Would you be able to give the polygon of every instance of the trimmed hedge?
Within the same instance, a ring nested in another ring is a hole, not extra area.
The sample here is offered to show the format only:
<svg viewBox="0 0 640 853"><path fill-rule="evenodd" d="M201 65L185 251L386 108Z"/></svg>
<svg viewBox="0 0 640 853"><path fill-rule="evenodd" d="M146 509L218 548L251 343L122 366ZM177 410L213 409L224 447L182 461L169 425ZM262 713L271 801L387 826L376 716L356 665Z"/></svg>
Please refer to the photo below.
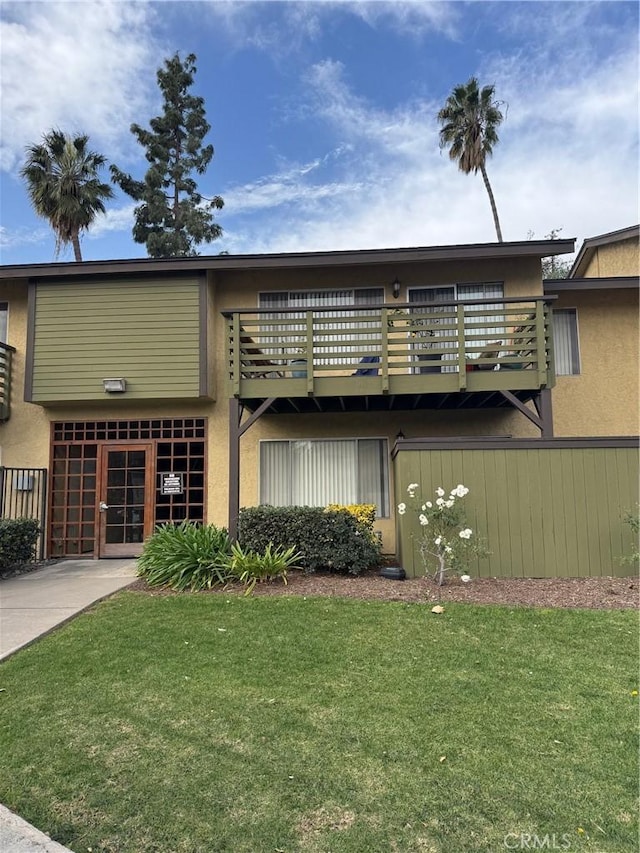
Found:
<svg viewBox="0 0 640 853"><path fill-rule="evenodd" d="M14 569L31 562L35 559L35 550L40 528L37 519L19 518L21 519L0 519L0 570Z"/></svg>
<svg viewBox="0 0 640 853"><path fill-rule="evenodd" d="M287 549L294 548L299 555L297 562L308 573L323 569L355 575L380 563L380 544L371 537L365 526L346 510L328 510L322 507L276 507L264 506L243 508L240 512L238 527L238 540L242 547L262 553L269 544Z"/></svg>

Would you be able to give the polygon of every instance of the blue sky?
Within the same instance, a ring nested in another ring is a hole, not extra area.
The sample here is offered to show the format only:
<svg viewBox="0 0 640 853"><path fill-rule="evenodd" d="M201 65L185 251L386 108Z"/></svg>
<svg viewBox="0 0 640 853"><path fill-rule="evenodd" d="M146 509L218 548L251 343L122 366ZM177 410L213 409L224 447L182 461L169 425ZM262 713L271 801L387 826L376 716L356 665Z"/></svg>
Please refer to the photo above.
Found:
<svg viewBox="0 0 640 853"><path fill-rule="evenodd" d="M161 110L155 71L173 52L196 53L198 69L193 92L204 97L216 157L198 184L203 195L223 195L225 206L218 216L224 237L200 249L202 254L326 250L490 242L496 239L488 201L480 176L464 176L439 148L436 115L453 86L476 75L482 85L493 83L507 117L500 129L500 143L488 164L505 240L522 240L561 228L563 237L582 239L638 222L638 4L623 2L328 2L54 2L3 2L1 8L0 262L4 264L49 262L55 259L55 242L47 223L33 215L19 172L26 146L52 127L89 134L91 147L137 178L145 171L144 153L128 129L133 121L145 125ZM84 260L146 257L145 247L132 242L132 200L118 193L82 244ZM73 260L70 249L59 260Z"/></svg>

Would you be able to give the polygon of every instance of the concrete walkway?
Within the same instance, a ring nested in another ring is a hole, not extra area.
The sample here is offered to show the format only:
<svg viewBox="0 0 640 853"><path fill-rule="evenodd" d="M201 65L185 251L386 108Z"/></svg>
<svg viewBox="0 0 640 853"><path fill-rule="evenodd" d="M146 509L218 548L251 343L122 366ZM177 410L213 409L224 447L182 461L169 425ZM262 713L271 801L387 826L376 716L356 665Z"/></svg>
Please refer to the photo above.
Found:
<svg viewBox="0 0 640 853"><path fill-rule="evenodd" d="M130 584L135 578L135 561L131 559L107 560L82 559L78 560L64 560L16 577L0 580L0 661L74 616L95 602Z"/></svg>
<svg viewBox="0 0 640 853"><path fill-rule="evenodd" d="M22 575L0 581L0 661L67 621L93 604L132 583L136 574L135 561L131 559L111 560L80 559L61 561ZM54 841L0 804L0 852L5 853L70 853L69 849Z"/></svg>

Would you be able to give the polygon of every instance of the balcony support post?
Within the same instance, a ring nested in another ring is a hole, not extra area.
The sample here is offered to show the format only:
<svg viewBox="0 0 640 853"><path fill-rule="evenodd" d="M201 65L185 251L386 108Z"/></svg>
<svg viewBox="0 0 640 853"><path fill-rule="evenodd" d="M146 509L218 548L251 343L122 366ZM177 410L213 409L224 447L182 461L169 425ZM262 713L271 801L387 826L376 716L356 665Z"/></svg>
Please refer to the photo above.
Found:
<svg viewBox="0 0 640 853"><path fill-rule="evenodd" d="M538 395L534 396L533 400L535 408L542 423L541 430L541 439L552 438L554 434L553 425L553 415L551 389L543 388Z"/></svg>
<svg viewBox="0 0 640 853"><path fill-rule="evenodd" d="M229 399L229 483L228 532L232 542L237 539L238 522L240 505L240 439L244 434L270 407L274 402L276 398L267 398L261 404L243 423L242 419L244 412L244 407L235 396Z"/></svg>
<svg viewBox="0 0 640 853"><path fill-rule="evenodd" d="M540 438L548 438L553 437L553 422L551 400L551 389L544 389L532 398L537 414L517 398L512 392L503 390L499 392L509 403L526 417L540 430Z"/></svg>

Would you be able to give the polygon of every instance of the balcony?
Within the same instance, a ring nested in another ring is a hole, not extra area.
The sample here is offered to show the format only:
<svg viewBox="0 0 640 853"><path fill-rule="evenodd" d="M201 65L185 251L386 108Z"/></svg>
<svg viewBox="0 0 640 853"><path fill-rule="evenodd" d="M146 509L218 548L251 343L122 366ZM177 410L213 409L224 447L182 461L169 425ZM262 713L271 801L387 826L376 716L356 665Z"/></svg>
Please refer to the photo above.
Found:
<svg viewBox="0 0 640 853"><path fill-rule="evenodd" d="M12 356L16 352L15 348L4 343L0 343L0 422L8 421L10 414L11 371L12 363Z"/></svg>
<svg viewBox="0 0 640 853"><path fill-rule="evenodd" d="M298 311L243 309L224 311L228 330L227 355L231 394L252 412L269 400L268 413L375 411L439 408L450 409L510 406L507 394L522 404L554 385L550 298L533 297L387 305L306 307Z"/></svg>

